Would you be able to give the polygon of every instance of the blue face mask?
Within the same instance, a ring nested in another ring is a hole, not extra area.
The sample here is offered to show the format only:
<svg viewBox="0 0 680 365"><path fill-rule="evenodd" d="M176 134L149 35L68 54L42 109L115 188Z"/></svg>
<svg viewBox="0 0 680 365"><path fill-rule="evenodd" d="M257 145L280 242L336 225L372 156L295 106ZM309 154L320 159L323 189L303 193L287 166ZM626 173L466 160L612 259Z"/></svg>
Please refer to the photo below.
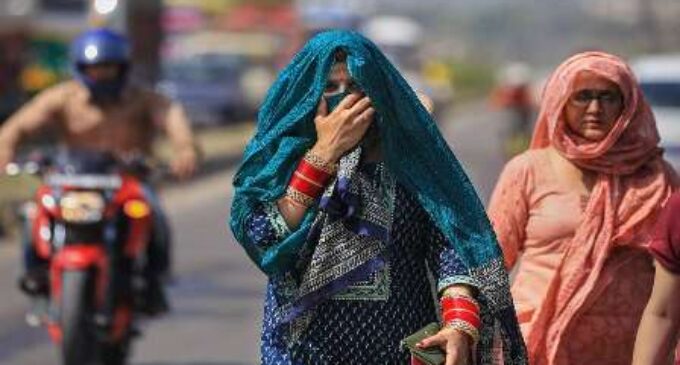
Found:
<svg viewBox="0 0 680 365"><path fill-rule="evenodd" d="M127 83L128 69L128 65L121 63L118 77L111 80L100 81L96 81L90 78L84 71L85 66L79 65L76 66L76 78L90 90L92 101L99 102L107 102L118 101Z"/></svg>
<svg viewBox="0 0 680 365"><path fill-rule="evenodd" d="M329 96L324 96L325 99L327 104L328 111L329 113L333 111L346 96L351 94L351 91L347 90L346 91L336 94Z"/></svg>
<svg viewBox="0 0 680 365"><path fill-rule="evenodd" d="M346 91L336 94L328 96L324 96L325 101L326 99L328 113L332 112L346 96L350 95L353 92L350 90L346 90ZM377 122L374 122L369 128L361 142L362 146L367 147L368 144L376 143L377 140L379 140L379 131L378 127Z"/></svg>
<svg viewBox="0 0 680 365"><path fill-rule="evenodd" d="M86 85L89 89L91 93L93 100L98 101L115 101L119 99L125 84L124 80L116 79L117 80L105 81L96 81L98 82L90 81L86 82Z"/></svg>

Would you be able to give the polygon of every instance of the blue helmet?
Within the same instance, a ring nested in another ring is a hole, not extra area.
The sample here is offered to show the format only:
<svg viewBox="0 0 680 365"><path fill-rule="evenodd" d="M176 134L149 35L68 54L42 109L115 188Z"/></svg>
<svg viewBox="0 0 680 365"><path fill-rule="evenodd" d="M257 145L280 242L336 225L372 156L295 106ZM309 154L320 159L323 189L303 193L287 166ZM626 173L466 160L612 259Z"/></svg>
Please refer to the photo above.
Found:
<svg viewBox="0 0 680 365"><path fill-rule="evenodd" d="M119 96L127 78L130 60L130 48L128 40L125 36L112 30L103 28L84 31L73 43L71 49L71 57L74 67L74 72L77 79L90 89L94 98L115 98ZM120 65L120 71L119 76L116 80L100 81L96 81L89 78L84 72L85 67L99 64L116 64Z"/></svg>

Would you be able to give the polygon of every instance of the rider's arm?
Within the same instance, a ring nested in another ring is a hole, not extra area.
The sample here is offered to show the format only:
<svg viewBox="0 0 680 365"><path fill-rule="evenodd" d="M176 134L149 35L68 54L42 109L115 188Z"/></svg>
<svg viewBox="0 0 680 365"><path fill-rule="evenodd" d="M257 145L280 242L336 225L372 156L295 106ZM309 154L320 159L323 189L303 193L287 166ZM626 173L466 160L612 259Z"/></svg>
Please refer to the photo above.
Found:
<svg viewBox="0 0 680 365"><path fill-rule="evenodd" d="M156 124L161 126L171 143L174 156L172 164L173 171L179 178L186 178L191 176L195 171L199 156L199 149L190 126L190 122L183 107L178 103L172 101L158 94L154 94L152 98L153 102L153 113Z"/></svg>
<svg viewBox="0 0 680 365"><path fill-rule="evenodd" d="M16 149L23 138L39 130L51 122L55 120L63 105L63 86L56 86L41 92L9 118L0 129L0 169L8 163L14 158L14 154Z"/></svg>

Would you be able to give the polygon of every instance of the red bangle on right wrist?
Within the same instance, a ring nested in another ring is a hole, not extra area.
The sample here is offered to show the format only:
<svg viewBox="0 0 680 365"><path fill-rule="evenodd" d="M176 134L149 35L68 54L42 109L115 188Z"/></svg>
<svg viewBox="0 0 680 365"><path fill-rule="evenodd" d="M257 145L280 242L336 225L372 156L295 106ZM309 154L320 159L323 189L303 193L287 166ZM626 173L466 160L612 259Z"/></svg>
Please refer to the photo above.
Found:
<svg viewBox="0 0 680 365"><path fill-rule="evenodd" d="M310 206L323 192L327 183L335 172L335 165L327 163L317 156L308 152L300 162L291 179L286 193L287 197L295 202L305 206Z"/></svg>
<svg viewBox="0 0 680 365"><path fill-rule="evenodd" d="M313 151L309 151L304 155L303 161L316 168L331 175L335 174L337 170L337 163L328 160L320 156Z"/></svg>
<svg viewBox="0 0 680 365"><path fill-rule="evenodd" d="M302 175L306 178L320 185L325 185L327 181L331 178L331 174L316 167L303 159L298 166L296 172Z"/></svg>

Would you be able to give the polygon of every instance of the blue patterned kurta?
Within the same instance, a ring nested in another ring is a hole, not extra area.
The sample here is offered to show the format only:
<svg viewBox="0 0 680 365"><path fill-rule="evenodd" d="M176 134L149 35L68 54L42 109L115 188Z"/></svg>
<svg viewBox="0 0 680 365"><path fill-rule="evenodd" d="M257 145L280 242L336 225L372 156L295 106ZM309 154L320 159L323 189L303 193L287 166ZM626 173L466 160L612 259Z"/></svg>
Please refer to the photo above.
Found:
<svg viewBox="0 0 680 365"><path fill-rule="evenodd" d="M391 240L383 257L387 263L386 267L364 282L354 284L343 292L320 304L310 314L297 321L306 321L305 330L297 330L296 322L284 323L278 311L290 293L293 285L291 277L270 277L265 303L262 341L262 361L263 365L398 364L408 364L409 353L400 347L400 340L431 322L438 320L438 311L431 276L439 289L455 283L465 283L469 281L466 268L414 198L403 189L398 186ZM274 203L260 206L250 218L248 234L253 241L264 247L275 245L289 232Z"/></svg>
<svg viewBox="0 0 680 365"><path fill-rule="evenodd" d="M347 363L393 364L390 358L365 360L368 351L352 353L352 346L373 346L373 338L382 333L388 333L381 341L394 347L399 336L420 324L397 322L395 309L406 311L413 306L428 281L420 274L428 261L434 269L433 254L422 248L437 246L433 242L434 228L414 229L410 225L430 227L427 222L408 210L407 198L399 197L400 213L394 209L395 199L389 200L390 223L378 228L391 228L393 242L386 241L384 235L375 243L357 236L358 245L343 237L335 247L327 235L320 235L317 242L306 240L318 229L331 231L334 218L346 218L322 208L317 216L321 225L309 214L296 230L289 233L272 204L267 204L283 195L299 160L314 144L317 136L313 120L337 51L346 50L348 69L353 79L371 100L376 112L382 152L392 177L408 191L418 192L417 199L469 271L477 289L483 323L478 346L478 363L486 365L495 363L494 338L502 340L506 364L526 365L526 353L517 322L500 248L473 186L431 118L407 83L373 43L358 33L343 31L333 31L314 36L280 74L268 93L259 114L256 133L244 152L243 162L234 178L235 194L231 210L230 225L236 238L256 265L270 277L263 345L265 364L300 363L322 364L352 358ZM329 300L319 308L317 300L336 292L325 289L344 288L355 272L371 272L382 263L376 255L384 251L389 256L390 270L389 297L372 296L369 284L361 294L362 300ZM290 306L292 317L312 307L315 317L309 331L291 331L282 324L281 311ZM359 308L371 313L371 318L344 318L339 322L318 320L329 313L342 313ZM320 350L302 354L308 348L321 346L323 341L320 337L336 339L347 347ZM420 306L413 316L425 322L436 312L431 304L431 311ZM370 250L363 260L354 253L363 253L364 243ZM333 260L339 251L346 253L347 260ZM377 313L371 306L384 306L385 313ZM341 338L343 331L351 332L354 338ZM439 282L447 275L433 272ZM278 273L296 270L288 278ZM399 289L410 286L408 295ZM291 286L291 278L302 280ZM361 233L347 229L343 234ZM413 232L426 231L425 237ZM331 257L327 266L323 259ZM377 327L364 330L360 326ZM389 352L383 343L381 350ZM395 223L395 212L400 216ZM409 274L415 279L406 280Z"/></svg>

